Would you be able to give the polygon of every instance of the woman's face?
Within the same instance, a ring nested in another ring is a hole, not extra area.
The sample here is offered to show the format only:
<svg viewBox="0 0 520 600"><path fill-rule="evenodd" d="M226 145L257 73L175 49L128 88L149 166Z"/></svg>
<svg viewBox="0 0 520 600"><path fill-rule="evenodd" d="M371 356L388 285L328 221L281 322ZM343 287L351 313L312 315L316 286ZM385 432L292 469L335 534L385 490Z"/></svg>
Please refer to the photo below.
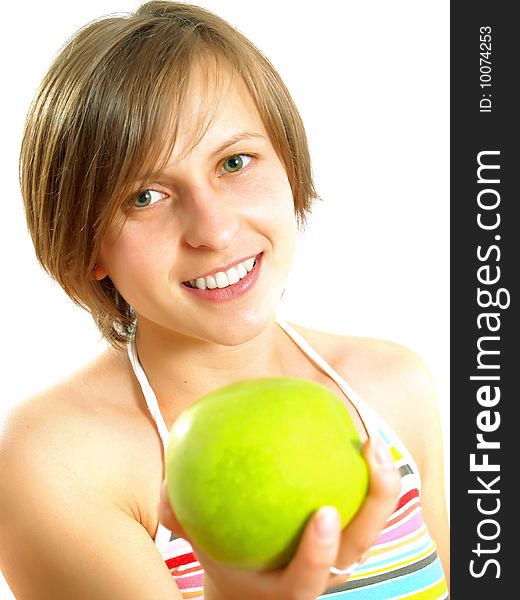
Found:
<svg viewBox="0 0 520 600"><path fill-rule="evenodd" d="M220 96L210 91L204 71L197 67L194 71L174 150L166 166L145 185L129 197L104 239L98 259L98 267L106 271L121 294L134 309L138 317L139 328L150 328L160 335L181 335L227 345L239 344L259 333L270 321L282 293L292 260L297 230L292 192L285 170L270 141L254 103L242 81L237 77L228 79ZM193 146L200 129L200 116L210 109L212 103L217 102L213 117L201 140Z"/></svg>

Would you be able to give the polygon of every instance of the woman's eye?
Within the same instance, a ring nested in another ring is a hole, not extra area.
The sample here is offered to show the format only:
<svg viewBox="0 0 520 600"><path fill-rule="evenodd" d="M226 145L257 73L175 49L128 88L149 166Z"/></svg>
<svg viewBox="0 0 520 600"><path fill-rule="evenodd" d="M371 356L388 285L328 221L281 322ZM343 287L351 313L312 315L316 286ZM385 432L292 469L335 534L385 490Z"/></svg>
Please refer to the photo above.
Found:
<svg viewBox="0 0 520 600"><path fill-rule="evenodd" d="M252 157L246 154L237 154L239 155L234 155L228 158L223 162L222 167L223 170L228 173L234 173L239 171L249 164L252 158Z"/></svg>
<svg viewBox="0 0 520 600"><path fill-rule="evenodd" d="M137 208L141 208L146 207L153 204L162 199L167 195L162 192L152 189L144 190L136 195L133 200L133 206Z"/></svg>

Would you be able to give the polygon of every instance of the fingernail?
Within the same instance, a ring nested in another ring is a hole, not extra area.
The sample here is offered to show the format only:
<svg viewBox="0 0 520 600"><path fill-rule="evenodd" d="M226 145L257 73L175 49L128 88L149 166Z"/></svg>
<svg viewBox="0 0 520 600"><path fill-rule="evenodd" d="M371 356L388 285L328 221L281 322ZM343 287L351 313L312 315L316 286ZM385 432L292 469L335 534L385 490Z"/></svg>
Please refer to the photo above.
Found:
<svg viewBox="0 0 520 600"><path fill-rule="evenodd" d="M375 453L375 457L378 464L383 467L389 467L394 465L394 463L388 447L386 443L380 438L375 441L374 447Z"/></svg>
<svg viewBox="0 0 520 600"><path fill-rule="evenodd" d="M334 507L326 506L319 509L316 516L315 523L315 530L319 538L325 541L329 541L335 539L340 529L340 521L338 512Z"/></svg>

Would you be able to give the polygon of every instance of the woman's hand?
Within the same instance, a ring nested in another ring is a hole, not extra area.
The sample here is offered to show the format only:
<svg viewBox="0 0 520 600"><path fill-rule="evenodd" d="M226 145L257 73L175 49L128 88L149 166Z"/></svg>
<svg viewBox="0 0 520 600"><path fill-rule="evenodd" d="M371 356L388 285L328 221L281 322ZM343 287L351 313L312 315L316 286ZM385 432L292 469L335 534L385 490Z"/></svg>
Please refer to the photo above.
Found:
<svg viewBox="0 0 520 600"><path fill-rule="evenodd" d="M400 476L394 466L386 444L381 440L369 440L364 445L363 452L369 466L370 477L368 494L361 508L344 530L340 532L340 522L338 512L330 507L323 507L312 516L305 529L295 555L286 567L266 572L259 572L239 570L220 564L207 557L192 543L194 551L205 571L205 600L243 600L245 589L249 600L313 600L327 588L344 582L349 576L331 574L330 566L345 569L363 560L395 508L400 489ZM176 519L168 500L165 484L163 483L159 508L159 519L164 526L191 542Z"/></svg>

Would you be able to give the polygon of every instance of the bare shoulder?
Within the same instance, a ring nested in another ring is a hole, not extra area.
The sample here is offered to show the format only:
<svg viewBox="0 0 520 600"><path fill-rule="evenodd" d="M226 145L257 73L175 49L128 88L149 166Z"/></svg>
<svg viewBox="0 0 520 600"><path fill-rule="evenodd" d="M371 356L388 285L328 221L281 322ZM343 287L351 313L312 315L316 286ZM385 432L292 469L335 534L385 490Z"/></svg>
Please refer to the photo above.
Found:
<svg viewBox="0 0 520 600"><path fill-rule="evenodd" d="M4 417L0 431L0 472L7 489L3 491L5 503L11 496L16 502L16 493L41 494L52 489L59 494L65 488L82 489L86 492L115 498L131 485L136 473L130 467L134 451L136 460L139 452L131 442L147 432L142 426L144 420L139 418L142 408L131 378L125 373L125 364L116 351L111 349L69 378L19 403Z"/></svg>
<svg viewBox="0 0 520 600"><path fill-rule="evenodd" d="M1 440L4 448L8 447L12 449L33 443L42 443L45 439L50 443L52 439L58 444L60 439L65 443L69 436L74 436L78 443L80 434L91 427L94 421L100 428L111 410L115 408L114 398L117 385L113 375L120 369L116 366L118 361L111 351L107 351L68 378L16 404L4 418ZM86 436L85 443L90 439ZM79 444L75 444L72 450Z"/></svg>
<svg viewBox="0 0 520 600"><path fill-rule="evenodd" d="M438 422L438 409L434 383L428 367L422 358L410 349L397 343L385 340L363 337L339 335L310 329L295 325L295 327L305 338L379 415L392 426L412 452L418 462L424 462L425 453L424 442L428 433Z"/></svg>
<svg viewBox="0 0 520 600"><path fill-rule="evenodd" d="M381 384L387 384L391 383L413 388L424 391L431 390L433 383L429 369L423 359L412 350L400 344L387 340L364 337L340 335L307 328L297 325L293 325L308 342L322 354L331 365L355 387L361 386L365 389L372 385L379 389Z"/></svg>
<svg viewBox="0 0 520 600"><path fill-rule="evenodd" d="M153 537L157 524L157 505L162 474L161 449L155 430L148 422L126 362L110 351L69 379L18 404L5 419L0 434L0 567L17 597L34 599L55 597L80 599L105 597L110 589L110 598L130 598L139 586L143 587L141 598L180 597L171 577L153 543ZM147 573L148 580L145 585L142 573Z"/></svg>
<svg viewBox="0 0 520 600"><path fill-rule="evenodd" d="M81 600L89 598L132 598L138 588L142 600L163 597L179 598L180 594L153 543L153 537L157 524L157 507L162 470L160 443L154 430L148 423L125 362L110 352L69 379L17 405L7 417L0 432L0 567L18 599L58 598Z"/></svg>

